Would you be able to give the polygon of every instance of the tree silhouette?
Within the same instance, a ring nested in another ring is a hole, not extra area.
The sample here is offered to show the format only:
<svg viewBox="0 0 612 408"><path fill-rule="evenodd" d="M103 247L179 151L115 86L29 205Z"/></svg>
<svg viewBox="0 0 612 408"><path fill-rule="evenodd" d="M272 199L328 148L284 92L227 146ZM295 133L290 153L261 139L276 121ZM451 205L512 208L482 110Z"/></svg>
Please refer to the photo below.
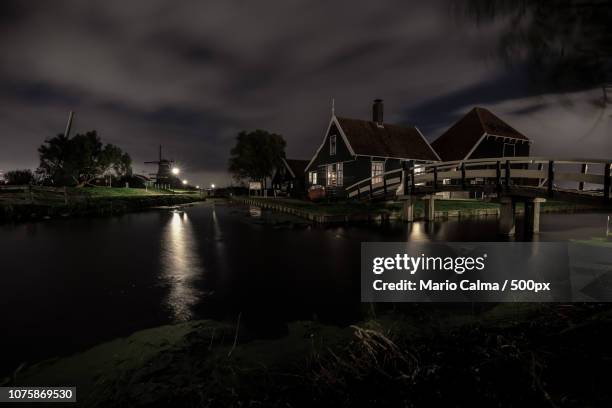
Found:
<svg viewBox="0 0 612 408"><path fill-rule="evenodd" d="M22 170L15 170L9 171L4 175L5 179L9 185L25 185L33 183L35 181L35 177L31 169L24 169Z"/></svg>
<svg viewBox="0 0 612 408"><path fill-rule="evenodd" d="M466 2L457 0L458 9L478 22L508 19L509 27L500 40L499 49L506 62L510 64L527 63L533 84L539 87L557 90L569 90L590 87L611 80L609 76L612 68L612 5L609 1L567 0L470 0Z"/></svg>
<svg viewBox="0 0 612 408"><path fill-rule="evenodd" d="M259 129L251 132L244 131L240 132L236 139L236 145L230 150L229 170L236 180L250 179L261 181L265 189L265 179L271 176L274 170L282 165L282 160L285 156L285 150L286 143L282 136Z"/></svg>
<svg viewBox="0 0 612 408"><path fill-rule="evenodd" d="M40 165L37 171L46 182L56 185L71 185L82 187L90 183L97 178L109 174L114 174L117 178L131 174L131 158L118 147L111 144L104 145L95 130L82 134L78 134L70 139L62 134L47 140L39 147Z"/></svg>

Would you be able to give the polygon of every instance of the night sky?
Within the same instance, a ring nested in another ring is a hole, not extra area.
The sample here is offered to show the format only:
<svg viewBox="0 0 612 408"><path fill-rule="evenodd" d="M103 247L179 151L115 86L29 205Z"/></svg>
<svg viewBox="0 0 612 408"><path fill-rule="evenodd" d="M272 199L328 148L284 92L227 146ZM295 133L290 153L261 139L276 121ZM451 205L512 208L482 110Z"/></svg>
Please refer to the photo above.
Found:
<svg viewBox="0 0 612 408"><path fill-rule="evenodd" d="M330 99L334 97L337 115L369 119L373 98L385 99L385 121L417 125L431 141L474 105L487 107L533 140L533 154L572 157L612 157L610 109L601 105L601 89L542 95L532 92L520 63L510 68L498 56L498 38L509 27L504 21L479 25L454 10L449 1L334 1L293 0L275 1L100 1L66 0L17 2L4 0L0 1L0 170L38 166L36 149L44 139L63 132L69 110L77 111L72 133L96 129L104 141L115 143L131 154L136 172L154 171L141 162L155 159L160 142L194 184L225 184L231 180L226 171L229 151L239 130L260 128L282 134L288 142L287 157L309 159L320 143L330 115Z"/></svg>

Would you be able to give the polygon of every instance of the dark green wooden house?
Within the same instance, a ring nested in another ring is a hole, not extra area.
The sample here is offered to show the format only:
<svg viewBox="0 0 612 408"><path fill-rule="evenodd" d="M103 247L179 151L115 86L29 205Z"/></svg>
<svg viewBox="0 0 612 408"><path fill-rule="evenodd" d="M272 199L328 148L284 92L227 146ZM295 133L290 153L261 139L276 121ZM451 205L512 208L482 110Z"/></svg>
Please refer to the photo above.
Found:
<svg viewBox="0 0 612 408"><path fill-rule="evenodd" d="M298 198L304 196L306 191L305 186L306 177L304 171L309 162L308 160L290 159L282 159L282 166L276 169L272 177L272 185L275 191L280 194Z"/></svg>
<svg viewBox="0 0 612 408"><path fill-rule="evenodd" d="M488 110L480 107L476 107L471 110L433 142L432 146L443 161L451 161L484 158L522 157L529 156L531 143L528 138Z"/></svg>
<svg viewBox="0 0 612 408"><path fill-rule="evenodd" d="M439 157L418 129L413 126L402 126L383 123L383 100L376 99L373 105L373 116L371 121L339 117L332 114L321 144L306 167L307 187L318 185L325 187L327 196L338 197L346 196L346 187L361 180L371 177L373 183L381 182L383 173L402 167L402 161L412 161L419 163L427 163L439 160Z"/></svg>

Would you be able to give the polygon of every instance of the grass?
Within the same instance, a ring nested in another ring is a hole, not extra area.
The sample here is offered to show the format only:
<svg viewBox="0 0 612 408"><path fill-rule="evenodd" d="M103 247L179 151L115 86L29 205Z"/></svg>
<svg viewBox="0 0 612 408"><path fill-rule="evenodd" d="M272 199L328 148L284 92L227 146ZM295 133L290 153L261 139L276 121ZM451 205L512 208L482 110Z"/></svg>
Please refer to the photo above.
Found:
<svg viewBox="0 0 612 408"><path fill-rule="evenodd" d="M147 190L138 188L94 187L85 187L80 189L74 188L69 189L71 193L80 194L84 194L91 197L115 197L138 196L151 196L172 194L172 192L165 190L159 190L149 189Z"/></svg>
<svg viewBox="0 0 612 408"><path fill-rule="evenodd" d="M96 187L85 187L80 189L71 187L70 192L76 194L82 194L92 198L103 197L123 197L146 196L175 195L179 194L182 195L190 195L199 196L199 192L181 189L169 190L147 189L138 188Z"/></svg>
<svg viewBox="0 0 612 408"><path fill-rule="evenodd" d="M67 188L65 195L63 189L33 188L30 192L22 190L18 191L0 190L0 222L34 220L80 215L84 216L116 214L159 206L177 205L204 200L199 192L195 192L188 190L177 190L173 191L130 188L89 187L83 188Z"/></svg>
<svg viewBox="0 0 612 408"><path fill-rule="evenodd" d="M300 209L319 214L350 214L370 212L372 213L393 212L401 210L403 203L394 201L388 202L366 202L346 201L324 202L314 202L303 200L284 198L274 198L274 202L281 203L293 208ZM436 200L436 211L471 210L494 208L498 208L498 204L473 200ZM415 204L415 211L417 214L422 213L424 207L423 202L419 200Z"/></svg>
<svg viewBox="0 0 612 408"><path fill-rule="evenodd" d="M384 213L397 212L402 209L402 202L397 201L379 202L335 201L311 202L311 201L287 198L267 198L261 200L274 200L274 202L283 204L287 206L317 214L336 215L348 215L362 213ZM450 200L444 199L437 199L435 203L435 211L446 212L456 211L468 213L480 210L493 209L499 209L499 204L495 202L490 202L471 199L462 200L454 199ZM552 201L542 203L541 212L571 212L581 210L589 210L590 207L571 203ZM415 204L415 216L422 216L424 209L424 204L422 200L417 200ZM517 203L516 207L517 211L523 211L523 203ZM257 197L250 197L257 199Z"/></svg>
<svg viewBox="0 0 612 408"><path fill-rule="evenodd" d="M176 195L188 195L199 196L199 193L189 190L164 190L137 188L101 187L95 186L79 188L69 187L66 190L68 198L68 202L80 201L88 199L112 198L113 199L139 197L150 197ZM35 203L51 205L63 205L64 201L64 194L62 189L58 189L54 191L33 188L32 196L29 196L22 191L4 191L0 190L0 203L14 205L30 203L26 198L32 197Z"/></svg>
<svg viewBox="0 0 612 408"><path fill-rule="evenodd" d="M607 406L612 396L605 373L612 367L609 343L612 333L612 312L609 305L506 304L488 305L478 312L467 307L443 308L434 304L403 304L394 306L394 311L372 310L370 317L349 327L337 327L309 321L288 323L287 335L272 339L257 339L241 326L210 321L198 321L150 329L96 347L70 357L48 361L19 371L1 385L77 385L81 406L104 407L116 406L291 407L334 406L491 406L555 406Z"/></svg>

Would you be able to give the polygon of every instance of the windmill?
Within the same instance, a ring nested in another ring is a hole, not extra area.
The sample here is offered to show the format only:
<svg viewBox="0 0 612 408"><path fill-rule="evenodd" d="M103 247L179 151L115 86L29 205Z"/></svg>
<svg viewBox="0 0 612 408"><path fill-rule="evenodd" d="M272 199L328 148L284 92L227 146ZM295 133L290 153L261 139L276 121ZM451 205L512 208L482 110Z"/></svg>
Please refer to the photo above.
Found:
<svg viewBox="0 0 612 408"><path fill-rule="evenodd" d="M166 184L173 185L177 183L176 173L177 175L179 170L172 166L174 162L173 160L164 159L162 155L162 147L163 146L159 145L159 156L157 161L147 161L143 163L148 164L157 164L158 168L157 173L151 173L150 176L155 176L157 184Z"/></svg>

